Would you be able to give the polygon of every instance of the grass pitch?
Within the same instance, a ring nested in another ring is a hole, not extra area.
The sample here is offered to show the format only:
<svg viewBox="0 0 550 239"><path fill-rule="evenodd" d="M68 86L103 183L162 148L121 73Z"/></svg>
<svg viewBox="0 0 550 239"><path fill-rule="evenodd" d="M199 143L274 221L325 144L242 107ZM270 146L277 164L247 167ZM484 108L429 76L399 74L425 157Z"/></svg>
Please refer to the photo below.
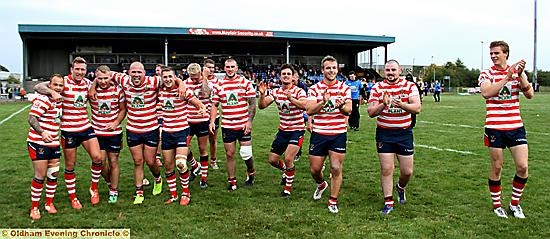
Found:
<svg viewBox="0 0 550 239"><path fill-rule="evenodd" d="M386 217L378 213L384 203L379 181L380 170L374 143L375 120L366 115L366 106L361 106L361 131L348 133L348 149L343 172L344 180L339 200L340 214L334 215L327 211L328 190L321 201L311 200L315 185L310 175L307 154L310 135L306 133L304 155L296 165L296 174L292 195L288 200L278 196L282 188L278 183L281 174L266 162L273 137L277 130L278 118L274 107L259 111L254 122L253 135L253 150L256 162L256 182L253 188L244 188L245 164L237 160L238 191L227 192L223 145L219 139L218 157L221 169L209 171L209 187L204 190L199 188L197 180L191 183L191 204L186 207L162 204L169 195L166 183L162 194L158 196L151 195L151 187L146 188L145 203L140 206L133 206L133 163L126 147L121 154L121 177L119 191L119 202L113 205L107 203L108 187L100 180L101 202L96 206L91 206L87 189L90 183L90 160L83 148L79 148L77 159L77 194L83 204L83 209L77 212L71 208L61 173L55 200L59 214L50 216L42 209L42 219L32 222L28 216L30 183L33 173L25 142L28 129L26 110L0 125L1 154L4 162L0 168L0 204L2 228L130 228L134 238L372 238L376 237L407 238L550 238L550 223L548 219L547 200L550 193L550 165L546 160L550 154L548 121L550 117L550 94L536 94L533 100L521 99L522 115L526 126L530 151L529 180L521 202L527 218L523 220L498 218L492 213L487 183L489 160L482 138L485 113L484 102L481 96L464 96L444 95L438 104L429 95L424 101L415 131L415 169L413 178L407 188L408 204L402 205L396 204L396 210ZM514 169L510 154L506 153L502 178L504 206L509 203ZM0 103L0 120L4 119L29 103ZM196 153L196 140L191 143ZM151 179L151 174L146 169L146 176Z"/></svg>

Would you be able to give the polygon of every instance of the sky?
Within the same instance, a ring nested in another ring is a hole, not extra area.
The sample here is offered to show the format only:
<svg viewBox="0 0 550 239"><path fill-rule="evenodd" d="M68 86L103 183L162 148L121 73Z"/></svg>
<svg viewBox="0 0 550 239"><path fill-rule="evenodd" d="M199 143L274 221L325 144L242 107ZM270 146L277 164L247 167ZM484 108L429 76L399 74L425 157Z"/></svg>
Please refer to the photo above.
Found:
<svg viewBox="0 0 550 239"><path fill-rule="evenodd" d="M527 62L526 70L533 71L534 35L534 0L386 0L382 1L344 0L333 1L289 0L266 1L258 0L233 0L229 1L209 0L188 1L98 0L52 0L48 1L38 0L1 0L0 5L0 64L15 72L22 72L22 42L18 32L18 24L87 25L214 28L348 34L382 36L395 36L395 43L388 45L388 59L396 59L403 65L428 65L432 63L439 65L459 59L469 68L486 68L491 65L489 54L489 42L497 40L505 40L510 46L509 64L524 58ZM550 56L546 53L550 53L550 16L542 13L550 12L550 1L541 0L537 1L537 69L550 71ZM379 49L373 58L380 54L380 62L383 58L383 50Z"/></svg>

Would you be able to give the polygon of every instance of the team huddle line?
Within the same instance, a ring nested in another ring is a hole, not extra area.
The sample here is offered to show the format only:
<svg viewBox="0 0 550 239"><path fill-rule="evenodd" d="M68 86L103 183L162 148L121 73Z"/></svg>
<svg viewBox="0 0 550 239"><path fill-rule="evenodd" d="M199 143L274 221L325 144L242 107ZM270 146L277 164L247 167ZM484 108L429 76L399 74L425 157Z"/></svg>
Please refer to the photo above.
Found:
<svg viewBox="0 0 550 239"><path fill-rule="evenodd" d="M348 122L351 128L357 130L360 100L356 97L361 88L350 71L350 80L343 82L336 80L339 71L337 59L327 55L321 62L322 80L305 90L297 86L298 74L292 65L281 65L281 87L270 90L263 81L257 87L257 93L251 81L238 74L236 59L229 58L224 63L225 78L221 79L214 77L214 62L208 58L202 66L194 62L188 66L189 79L180 80L171 67L157 66L155 76L145 76L144 66L139 62L132 63L127 74L113 72L106 66L97 67L94 81L85 78L87 67L84 58L74 58L69 76L53 75L48 82L38 84L35 89L39 94L33 101L28 120L30 126L27 143L35 174L31 184L31 204L30 217L34 220L40 219L39 203L45 183L46 199L44 209L51 214L58 212L53 203L60 166L61 147L65 158L64 177L72 208L79 210L83 208L76 194L76 151L81 144L92 159L91 169L90 199L92 206L99 203L98 181L102 175L109 187L109 203L116 203L118 199L119 168L118 159L122 146L122 121L126 119L126 140L134 163L135 205L144 203L144 165L148 167L154 177L152 195L160 195L164 186L160 167L165 166L164 176L170 195L165 204L177 203L185 207L192 200L188 184L200 175L200 189L208 188L208 167L217 168L215 144L220 124L225 152L229 191L237 190L236 160L237 142L239 155L246 165L245 187L252 187L256 178L251 133L257 105L260 111L275 102L278 111L280 123L268 157L270 165L281 171L281 197L290 197L295 173L294 159L301 154L305 131L310 131L309 158L311 176L316 184L312 199L320 200L325 190L331 186L327 206L330 213L339 213L338 198L342 182L342 168L346 153ZM492 170L489 176L489 185L495 213L501 217L508 217L500 202L500 173L503 159L502 152L507 146L512 152L516 166L516 175L513 182L513 196L509 208L515 217L524 218L519 202L527 180L527 143L519 109L519 91L529 99L534 95L524 72L525 60L511 66L507 64L508 44L498 41L491 44L491 58L495 65L480 74L479 84L487 106L485 129L485 143L489 148ZM376 117L376 146L381 168L381 185L384 196L384 205L380 213L387 215L394 210L393 190L397 192L399 204L406 204L406 187L413 175L414 153L413 127L416 115L422 110L420 92L414 82L401 78L402 70L397 60L390 60L384 65L385 79L373 85L367 103L368 117ZM188 148L193 135L197 138L199 161ZM399 163L399 177L395 186L393 178L395 157ZM330 181L326 180L323 170L327 158L330 166ZM88 117L87 103L91 108L91 122ZM158 158L158 153L163 153L164 164Z"/></svg>

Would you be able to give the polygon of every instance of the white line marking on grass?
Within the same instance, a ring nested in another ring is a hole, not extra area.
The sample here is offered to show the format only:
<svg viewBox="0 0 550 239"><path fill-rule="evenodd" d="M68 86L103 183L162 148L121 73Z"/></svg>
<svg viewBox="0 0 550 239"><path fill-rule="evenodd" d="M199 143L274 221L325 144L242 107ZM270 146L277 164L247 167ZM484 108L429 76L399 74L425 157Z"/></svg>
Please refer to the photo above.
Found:
<svg viewBox="0 0 550 239"><path fill-rule="evenodd" d="M17 111L18 112L13 113L6 118L4 120L0 121L0 125L1 125L5 122L13 117L26 109L31 106L30 104L26 106Z"/></svg>
<svg viewBox="0 0 550 239"><path fill-rule="evenodd" d="M472 128L480 129L484 127L480 127L468 125L459 124L445 123L438 123L427 121L418 121L419 123L432 124L437 124L447 126L455 127Z"/></svg>
<svg viewBox="0 0 550 239"><path fill-rule="evenodd" d="M541 135L550 136L550 133L536 132L528 131L525 133L530 134L536 134Z"/></svg>
<svg viewBox="0 0 550 239"><path fill-rule="evenodd" d="M431 149L441 151L455 152L456 153L472 155L478 155L478 154L468 151L464 151L452 149L446 148L440 148L433 146L417 144L415 144L415 147L419 147Z"/></svg>
<svg viewBox="0 0 550 239"><path fill-rule="evenodd" d="M456 133L456 131L446 130L434 130L435 132L446 133Z"/></svg>
<svg viewBox="0 0 550 239"><path fill-rule="evenodd" d="M430 124L435 124L454 127L471 128L478 129L482 129L485 127L480 127L468 125L459 124L445 123L438 123L427 121L418 121L419 123ZM538 132L531 131L527 131L527 134L534 134L539 135L550 136L550 133Z"/></svg>

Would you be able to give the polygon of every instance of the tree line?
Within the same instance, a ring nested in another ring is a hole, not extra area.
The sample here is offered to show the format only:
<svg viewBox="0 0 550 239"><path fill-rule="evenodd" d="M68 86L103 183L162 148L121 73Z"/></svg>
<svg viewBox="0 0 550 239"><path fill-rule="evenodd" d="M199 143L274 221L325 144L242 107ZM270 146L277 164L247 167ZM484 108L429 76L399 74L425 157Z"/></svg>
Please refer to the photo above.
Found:
<svg viewBox="0 0 550 239"><path fill-rule="evenodd" d="M443 80L445 76L450 76L451 80L451 87L476 87L478 78L480 73L480 69L468 69L460 59L458 59L454 62L448 62L444 65L439 66L434 64L424 68L420 67L413 69L413 74L421 78L427 82L432 82L434 79L434 71L435 73L435 79L447 85L447 80ZM550 71L546 71L538 70L537 73L538 83L542 86L550 86ZM525 70L528 76L530 81L532 80L532 71Z"/></svg>

